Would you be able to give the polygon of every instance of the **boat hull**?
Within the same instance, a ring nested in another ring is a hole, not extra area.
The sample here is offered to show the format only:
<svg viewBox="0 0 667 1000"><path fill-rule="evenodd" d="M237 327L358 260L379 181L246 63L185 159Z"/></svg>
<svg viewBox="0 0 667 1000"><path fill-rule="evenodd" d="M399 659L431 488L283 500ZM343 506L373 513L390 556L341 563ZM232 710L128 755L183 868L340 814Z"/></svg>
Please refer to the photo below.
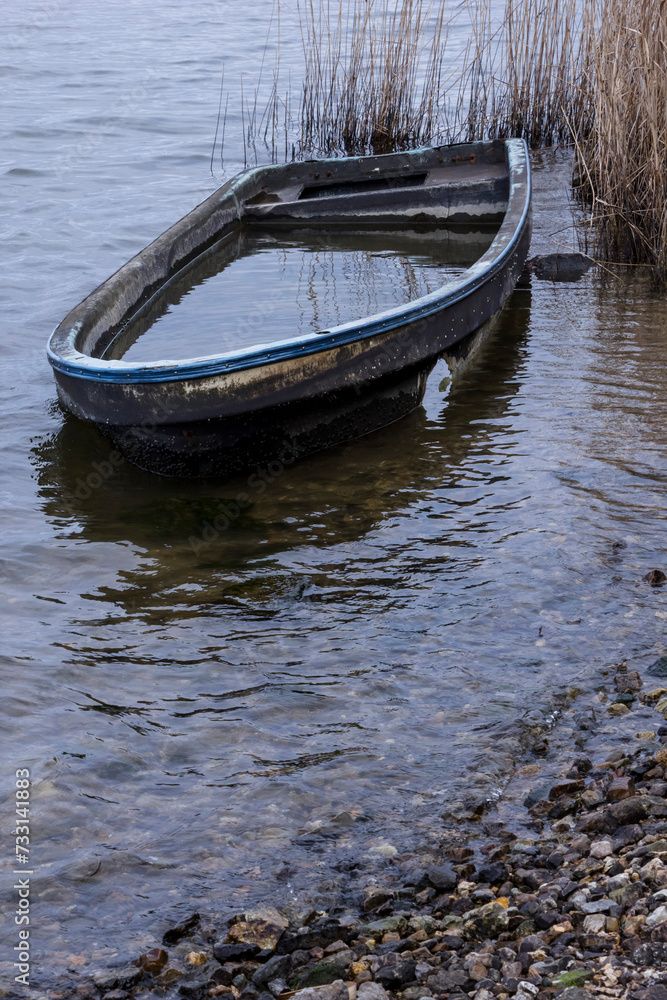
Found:
<svg viewBox="0 0 667 1000"><path fill-rule="evenodd" d="M414 197L408 186L362 195L356 189L349 193L355 161L323 161L338 170L343 165L339 186L325 197L314 197L307 186L318 172L299 164L298 180L309 197L263 201L270 183L276 184L288 168L263 168L241 188L225 188L129 263L69 316L52 336L50 354L59 396L66 410L94 422L112 439L124 456L144 469L173 477L227 477L271 463L292 459L365 435L410 413L422 400L426 379L437 359L487 323L503 307L524 266L530 237L530 183L525 144L476 144L364 159L363 170L383 171L386 165L412 163L413 176L438 160L455 163L453 192L435 183ZM165 283L241 224L377 224L379 219L395 227L404 212L439 225L447 211L456 223L502 223L491 249L462 279L404 307L299 340L280 342L249 352L195 360L134 366L101 359L130 316L146 306ZM479 160L478 188L459 168L460 152ZM229 208L230 192L241 206L235 217ZM294 168L288 178L294 187Z"/></svg>

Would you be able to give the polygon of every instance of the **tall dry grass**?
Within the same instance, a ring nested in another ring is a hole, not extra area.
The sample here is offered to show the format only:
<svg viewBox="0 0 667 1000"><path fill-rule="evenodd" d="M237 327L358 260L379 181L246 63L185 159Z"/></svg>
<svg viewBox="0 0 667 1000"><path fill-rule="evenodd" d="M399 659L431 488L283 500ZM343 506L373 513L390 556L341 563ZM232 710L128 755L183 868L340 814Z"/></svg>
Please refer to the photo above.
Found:
<svg viewBox="0 0 667 1000"><path fill-rule="evenodd" d="M663 285L667 277L667 0L589 0L586 10L587 63L582 74L579 114L570 117L576 156L580 197L589 206L594 245L604 259L651 266L656 280Z"/></svg>
<svg viewBox="0 0 667 1000"><path fill-rule="evenodd" d="M574 145L579 197L589 210L593 251L607 259L650 265L658 281L667 282L667 0L503 0L464 0L459 6L446 0L297 0L303 43L304 71L299 110L292 118L289 93L278 101L279 63L275 63L273 96L260 122L273 159L280 146L275 133L282 121L285 155L296 157L381 153L440 142L514 136L524 137L532 147L566 144ZM257 95L253 107L246 110L249 144L257 134ZM459 37L464 23L468 41L462 52L454 52L450 40L454 26ZM288 145L289 128L295 137Z"/></svg>
<svg viewBox="0 0 667 1000"><path fill-rule="evenodd" d="M339 0L332 3L319 0L298 0L305 66L300 113L300 149L321 155L381 153L428 144L437 130L442 111L443 69L449 23L446 3L421 0Z"/></svg>
<svg viewBox="0 0 667 1000"><path fill-rule="evenodd" d="M582 70L588 60L585 5L588 0L506 0L500 14L498 0L476 0L467 4L470 20L470 37L459 80L455 121L469 140L512 136L523 137L533 147L569 142L571 137L565 110L578 118Z"/></svg>

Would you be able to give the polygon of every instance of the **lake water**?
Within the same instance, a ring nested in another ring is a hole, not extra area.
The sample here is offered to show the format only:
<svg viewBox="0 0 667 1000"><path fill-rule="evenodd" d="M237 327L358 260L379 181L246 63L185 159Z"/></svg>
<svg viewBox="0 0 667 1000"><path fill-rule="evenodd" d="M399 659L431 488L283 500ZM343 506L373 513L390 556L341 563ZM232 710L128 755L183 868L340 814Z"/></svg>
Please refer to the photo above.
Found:
<svg viewBox="0 0 667 1000"><path fill-rule="evenodd" d="M451 387L440 364L429 381L423 408L390 429L277 472L261 470L248 490L253 504L222 531L209 528L229 507L239 485L170 481L111 463L105 439L60 411L44 350L47 335L74 304L221 182L209 173L223 57L230 88L260 60L271 10L264 2L117 3L8 1L4 9L2 152L2 363L0 370L3 487L2 803L6 825L13 815L14 770L31 769L35 982L47 983L69 968L85 972L134 957L186 912L229 913L253 900L327 900L376 876L393 849L401 859L430 841L476 797L496 795L513 769L527 712L550 712L551 696L565 686L596 687L600 670L624 657L641 664L665 651L666 590L647 587L642 576L665 563L667 305L642 278L591 273L576 285L539 282L514 294L492 339L471 369ZM568 243L567 165L537 156L534 251ZM229 112L224 166L230 175L242 165L241 122ZM298 61L299 35L285 10L286 61ZM10 982L14 928L2 923L3 971ZM0 877L9 913L14 877L6 867Z"/></svg>
<svg viewBox="0 0 667 1000"><path fill-rule="evenodd" d="M106 352L106 356L138 362L203 356L311 334L350 321L360 319L426 295L458 276L489 248L495 231L489 229L443 229L422 233L407 228L401 232L364 231L359 232L291 231L287 236L249 227L229 237L215 253L204 255L203 259L175 279L140 311ZM257 290L249 301L249 289Z"/></svg>

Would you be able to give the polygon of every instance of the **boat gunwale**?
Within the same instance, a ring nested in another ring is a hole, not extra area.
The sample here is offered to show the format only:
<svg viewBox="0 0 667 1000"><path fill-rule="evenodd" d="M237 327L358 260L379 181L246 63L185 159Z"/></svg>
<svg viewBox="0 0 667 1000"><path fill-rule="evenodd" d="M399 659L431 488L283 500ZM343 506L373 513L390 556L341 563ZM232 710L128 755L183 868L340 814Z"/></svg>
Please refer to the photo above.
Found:
<svg viewBox="0 0 667 1000"><path fill-rule="evenodd" d="M507 139L502 141L506 153L509 193L503 220L488 250L461 275L428 294L390 309L303 336L255 345L244 349L176 361L169 360L135 363L99 358L80 352L75 345L85 320L80 320L67 331L65 349L58 351L52 346L56 337L63 334L64 319L53 331L47 347L47 354L54 371L72 377L100 383L143 384L200 379L274 364L281 361L303 358L401 328L429 317L473 294L502 269L522 235L530 209L531 185L527 145L523 139ZM222 190L238 204L234 188L247 184L254 174L267 169L259 167L243 173L232 179ZM141 308L160 294L166 285L229 235L224 233L219 240L207 247L158 287ZM105 281L96 291L118 276L132 261L128 261L121 269ZM238 223L242 222L242 211L239 205ZM413 150L413 154L423 153L427 150ZM138 257L150 249L150 244Z"/></svg>

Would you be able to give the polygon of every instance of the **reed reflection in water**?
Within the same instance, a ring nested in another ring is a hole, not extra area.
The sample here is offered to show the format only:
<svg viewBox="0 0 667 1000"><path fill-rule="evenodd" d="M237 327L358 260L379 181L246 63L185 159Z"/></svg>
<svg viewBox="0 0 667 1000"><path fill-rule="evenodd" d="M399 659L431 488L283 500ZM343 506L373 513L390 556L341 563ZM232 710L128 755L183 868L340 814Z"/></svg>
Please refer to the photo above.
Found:
<svg viewBox="0 0 667 1000"><path fill-rule="evenodd" d="M134 319L109 348L107 357L136 362L183 358L223 352L308 334L386 310L430 293L462 273L490 247L495 229L443 228L419 230L316 231L312 229L269 231L243 227L178 275Z"/></svg>

